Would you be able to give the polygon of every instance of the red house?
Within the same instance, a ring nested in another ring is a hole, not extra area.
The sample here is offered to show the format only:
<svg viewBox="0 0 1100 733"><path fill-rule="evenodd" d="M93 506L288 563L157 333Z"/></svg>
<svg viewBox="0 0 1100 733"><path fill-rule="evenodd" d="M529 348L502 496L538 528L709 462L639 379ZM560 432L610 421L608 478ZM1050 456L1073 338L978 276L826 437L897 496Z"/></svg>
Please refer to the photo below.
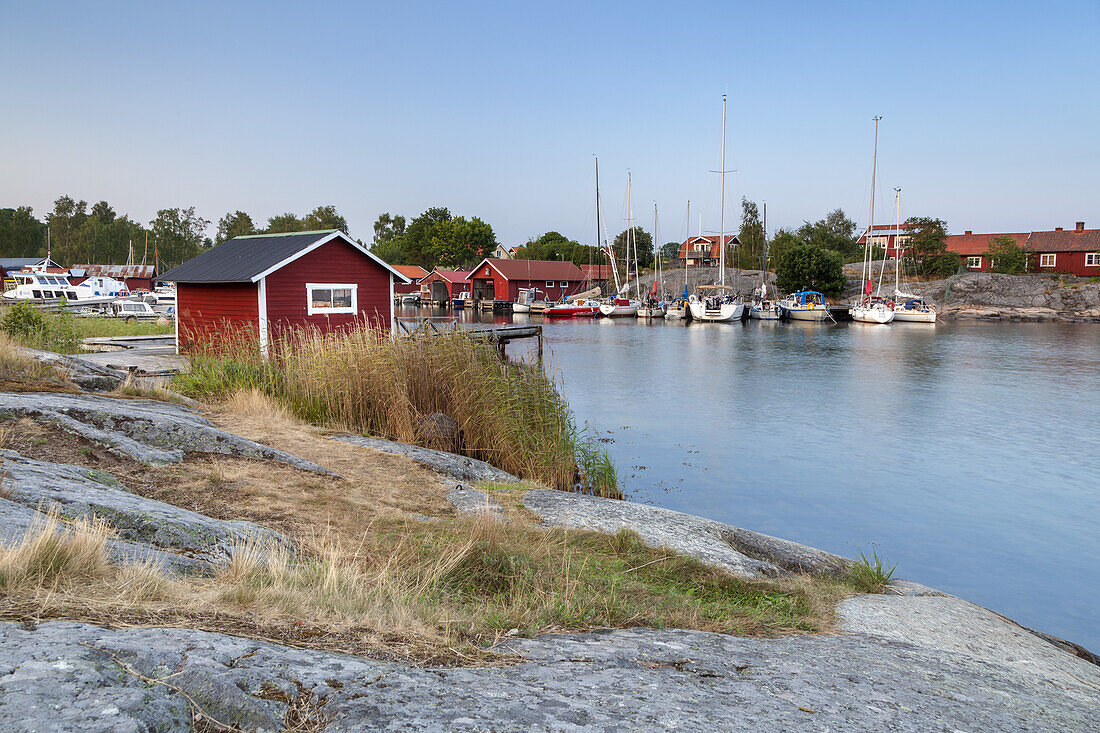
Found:
<svg viewBox="0 0 1100 733"><path fill-rule="evenodd" d="M214 340L230 331L242 328L255 332L265 353L271 333L288 327L311 325L327 331L363 321L392 330L393 324L393 290L395 283L407 284L409 279L340 231L321 231L235 237L164 273L159 280L177 283L177 350L191 343Z"/></svg>
<svg viewBox="0 0 1100 733"><path fill-rule="evenodd" d="M470 272L458 270L448 270L436 269L421 281L420 288L422 302L450 303L456 296L469 289L470 284L469 279Z"/></svg>
<svg viewBox="0 0 1100 733"><path fill-rule="evenodd" d="M686 266L710 266L717 267L720 261L721 251L721 246L718 235L698 235L689 238L680 244L678 255L679 262ZM740 246L740 241L736 235L725 235L724 243L731 246Z"/></svg>
<svg viewBox="0 0 1100 733"><path fill-rule="evenodd" d="M393 268L410 280L410 283L395 283L394 290L395 295L399 295L414 294L420 292L419 282L429 274L425 269L417 265L392 265Z"/></svg>
<svg viewBox="0 0 1100 733"><path fill-rule="evenodd" d="M154 265L89 265L73 265L70 269L70 284L77 285L89 278L96 277L110 277L125 283L130 291L151 291L156 277L156 270Z"/></svg>
<svg viewBox="0 0 1100 733"><path fill-rule="evenodd" d="M970 272L988 271L991 267L990 259L984 254L989 250L991 240L997 237L1009 237L1018 247L1027 248L1029 233L974 234L971 230L966 230L962 235L948 235L946 239L946 250L959 255L961 264Z"/></svg>
<svg viewBox="0 0 1100 733"><path fill-rule="evenodd" d="M1029 233L974 234L968 230L963 235L949 235L946 242L947 250L960 256L961 264L969 271L977 272L990 270L992 265L985 253L989 250L991 240L997 237L1007 237L1020 247L1028 252L1028 271L1067 274L1086 277L1100 276L1100 229L1086 230L1083 221L1076 223L1074 230L1067 231L1060 227L1050 231L1033 231Z"/></svg>
<svg viewBox="0 0 1100 733"><path fill-rule="evenodd" d="M518 290L534 288L544 292L547 300L554 301L564 296L575 294L584 290L585 276L574 263L563 261L515 260L485 258L469 275L473 300L478 301L484 300L513 302L518 299Z"/></svg>

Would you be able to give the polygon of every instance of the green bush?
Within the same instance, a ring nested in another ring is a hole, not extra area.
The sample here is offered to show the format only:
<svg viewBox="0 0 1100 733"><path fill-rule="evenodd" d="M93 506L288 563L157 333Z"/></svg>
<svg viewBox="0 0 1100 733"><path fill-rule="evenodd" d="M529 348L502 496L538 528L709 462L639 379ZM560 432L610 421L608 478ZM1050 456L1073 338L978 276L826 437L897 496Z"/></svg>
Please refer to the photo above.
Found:
<svg viewBox="0 0 1100 733"><path fill-rule="evenodd" d="M80 339L73 317L67 314L47 314L26 302L18 302L5 308L0 320L0 330L22 345L27 347L66 353L75 352Z"/></svg>
<svg viewBox="0 0 1100 733"><path fill-rule="evenodd" d="M793 247L784 252L777 271L777 286L781 291L791 292L803 289L815 290L830 295L838 295L842 293L846 284L846 279L843 273L843 258L840 253L812 244L802 244Z"/></svg>
<svg viewBox="0 0 1100 733"><path fill-rule="evenodd" d="M992 264L991 271L1004 274L1021 274L1026 271L1027 259L1027 253L1009 237L1002 235L990 239L989 247L984 254Z"/></svg>

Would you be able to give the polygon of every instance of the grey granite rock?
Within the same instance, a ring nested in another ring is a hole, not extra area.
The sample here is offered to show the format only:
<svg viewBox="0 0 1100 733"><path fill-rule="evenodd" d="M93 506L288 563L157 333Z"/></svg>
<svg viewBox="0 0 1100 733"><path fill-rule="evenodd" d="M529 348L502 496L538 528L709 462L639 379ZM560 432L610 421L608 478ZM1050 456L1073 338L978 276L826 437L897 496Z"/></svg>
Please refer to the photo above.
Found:
<svg viewBox="0 0 1100 733"><path fill-rule="evenodd" d="M115 530L120 541L112 547L119 555L128 559L150 559L182 569L193 569L229 559L233 546L249 539L285 544L290 542L278 533L250 522L216 520L197 513L130 493L108 474L72 465L42 462L22 457L11 451L1 450L0 469L6 476L7 499L0 503L0 517L6 518L0 536L8 543L21 537L34 520L34 514L55 509L65 519L97 517L106 520Z"/></svg>
<svg viewBox="0 0 1100 733"><path fill-rule="evenodd" d="M96 395L32 392L28 393L0 393L0 417L32 417L51 421L64 429L106 446L114 452L151 464L179 462L186 452L214 453L270 460L287 464L299 469L329 475L336 475L321 466L273 448L221 430L192 408L168 402L140 399L121 399Z"/></svg>
<svg viewBox="0 0 1100 733"><path fill-rule="evenodd" d="M500 520L504 520L503 507L486 493L461 484L457 484L447 492L446 498L456 509L460 515L471 516L486 513Z"/></svg>
<svg viewBox="0 0 1100 733"><path fill-rule="evenodd" d="M113 390L123 382L127 375L122 371L88 361L75 356L34 349L24 348L21 350L39 361L50 364L67 373L72 381L86 391L93 392L100 392Z"/></svg>
<svg viewBox="0 0 1100 733"><path fill-rule="evenodd" d="M893 626L892 612L885 633L875 624L883 609L875 596L847 600L840 612L849 634L753 639L690 631L631 629L508 640L499 649L522 655L526 660L508 667L425 669L325 652L297 649L207 632L152 628L107 629L71 622L49 622L30 629L15 623L0 624L0 728L7 730L189 730L191 709L177 689L188 693L207 715L246 730L280 730L286 705L260 696L262 689L281 690L288 698L310 695L329 722L326 730L503 731L714 730L1093 731L1100 720L1100 669L1056 649L1030 648L1028 638L1003 635L1004 619L975 612L976 607L904 607L943 598L893 597L898 619L926 616L920 629L962 621L966 633L995 640L989 647L966 646L951 638ZM122 665L150 679L162 679L176 689L143 681Z"/></svg>
<svg viewBox="0 0 1100 733"><path fill-rule="evenodd" d="M738 528L719 522L667 509L624 501L544 489L528 490L523 499L524 506L539 516L548 525L613 533L624 528L634 530L648 544L655 547L665 546L745 577L774 577L789 571L835 574L848 567L852 561L811 547Z"/></svg>
<svg viewBox="0 0 1100 733"><path fill-rule="evenodd" d="M389 453L406 456L456 480L474 482L516 483L520 480L513 475L482 461L452 453L381 439L349 434L329 436L333 439Z"/></svg>

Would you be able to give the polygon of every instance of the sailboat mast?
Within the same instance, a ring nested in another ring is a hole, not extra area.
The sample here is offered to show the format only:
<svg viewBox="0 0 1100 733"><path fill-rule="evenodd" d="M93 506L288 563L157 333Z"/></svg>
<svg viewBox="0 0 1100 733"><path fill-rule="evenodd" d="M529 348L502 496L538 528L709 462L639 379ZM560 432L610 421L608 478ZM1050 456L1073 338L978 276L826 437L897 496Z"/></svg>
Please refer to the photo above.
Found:
<svg viewBox="0 0 1100 733"><path fill-rule="evenodd" d="M685 224L685 232L686 238L685 242L683 270L684 270L684 296L686 299L688 286L687 279L687 272L690 244L690 200L687 200L687 206Z"/></svg>
<svg viewBox="0 0 1100 733"><path fill-rule="evenodd" d="M600 207L601 205L599 191L598 157L594 155L595 161L596 205L597 228L596 235L597 247L609 261L612 268L612 272L615 284L616 293L620 290L620 284L613 248L608 243L608 238L605 233L602 248L600 245Z"/></svg>
<svg viewBox="0 0 1100 733"><path fill-rule="evenodd" d="M878 125L882 117L877 115L873 118L875 125L871 190L869 209L869 225L867 239L865 246L865 282L869 284L872 271L872 239L873 239L875 192L877 168L877 141ZM867 297L865 293L863 300Z"/></svg>
<svg viewBox="0 0 1100 733"><path fill-rule="evenodd" d="M726 94L722 94L722 114L721 159L720 178L721 176L720 193L720 233L719 237L720 257L720 284L725 285L725 248L724 225L724 204L725 182L725 163L726 159L725 150L726 126Z"/></svg>
<svg viewBox="0 0 1100 733"><path fill-rule="evenodd" d="M635 262L635 291L636 297L640 298L640 287L638 279L638 261L632 204L632 190L631 175L628 171L628 210L627 214L628 220L627 257L626 261L627 273L629 277L629 269L631 249L633 249L633 254Z"/></svg>
<svg viewBox="0 0 1100 733"><path fill-rule="evenodd" d="M901 252L899 248L900 236L900 194L902 189L899 187L895 187L896 197L896 213L895 236L894 244L895 250L895 298L900 291L900 270Z"/></svg>
<svg viewBox="0 0 1100 733"><path fill-rule="evenodd" d="M653 239L652 247L654 258L655 272L654 287L654 291L659 293L657 286L660 279L661 271L661 265L659 253L657 245L658 235L657 205L655 201L654 206L654 216Z"/></svg>

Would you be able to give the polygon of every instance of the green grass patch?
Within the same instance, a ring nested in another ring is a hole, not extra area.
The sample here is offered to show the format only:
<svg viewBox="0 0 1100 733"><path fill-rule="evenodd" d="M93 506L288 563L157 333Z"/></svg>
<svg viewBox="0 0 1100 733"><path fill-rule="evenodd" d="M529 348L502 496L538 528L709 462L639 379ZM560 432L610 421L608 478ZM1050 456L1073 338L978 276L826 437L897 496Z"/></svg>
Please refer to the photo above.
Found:
<svg viewBox="0 0 1100 733"><path fill-rule="evenodd" d="M845 576L845 581L855 590L861 593L882 593L893 577L897 565L889 565L885 557L879 555L876 549L872 548L872 554L869 558L861 549L859 553L859 559L854 563Z"/></svg>
<svg viewBox="0 0 1100 733"><path fill-rule="evenodd" d="M26 347L68 354L79 353L84 339L92 337L107 337L173 334L175 326L171 323L141 322L127 323L120 319L105 317L79 317L68 311L48 312L41 310L26 302L21 302L10 305L0 306L0 330L21 345Z"/></svg>

